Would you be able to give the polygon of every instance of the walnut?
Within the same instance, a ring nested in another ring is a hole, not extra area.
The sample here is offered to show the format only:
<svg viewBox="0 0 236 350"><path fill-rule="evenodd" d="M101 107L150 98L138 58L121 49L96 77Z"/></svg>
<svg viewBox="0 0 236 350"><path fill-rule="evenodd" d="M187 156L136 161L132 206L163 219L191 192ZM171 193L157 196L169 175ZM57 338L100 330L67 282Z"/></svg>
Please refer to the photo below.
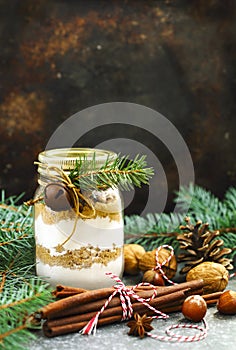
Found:
<svg viewBox="0 0 236 350"><path fill-rule="evenodd" d="M141 245L137 244L125 244L124 247L124 272L131 275L135 275L139 273L139 261L146 251L145 250Z"/></svg>
<svg viewBox="0 0 236 350"><path fill-rule="evenodd" d="M140 270L144 272L148 270L151 270L156 267L156 248L155 250L147 252L143 255L139 262L139 266ZM173 254L173 256L169 262L165 264L162 268L166 276L170 279L174 277L177 269L177 263L176 258ZM161 248L158 255L159 263L161 263L168 259L171 253L170 251L164 248Z"/></svg>
<svg viewBox="0 0 236 350"><path fill-rule="evenodd" d="M197 279L203 279L204 283L203 292L203 294L213 293L214 292L223 291L227 285L228 283L228 272L225 267L221 264L213 262L207 261L209 262L205 262L201 263L193 268L188 272L186 276L186 280L189 281Z"/></svg>

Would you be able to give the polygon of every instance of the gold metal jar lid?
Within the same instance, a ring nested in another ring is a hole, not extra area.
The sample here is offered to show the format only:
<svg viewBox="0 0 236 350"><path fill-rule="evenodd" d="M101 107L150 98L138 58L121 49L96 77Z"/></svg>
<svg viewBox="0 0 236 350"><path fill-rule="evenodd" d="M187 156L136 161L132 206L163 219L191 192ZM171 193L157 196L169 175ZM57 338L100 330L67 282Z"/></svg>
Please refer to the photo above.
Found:
<svg viewBox="0 0 236 350"><path fill-rule="evenodd" d="M95 168L101 167L106 161L114 159L117 155L116 153L111 151L99 149L91 148L62 148L60 149L55 149L47 150L42 152L38 154L38 159L40 163L38 163L38 172L42 174L45 170L45 165L52 167L58 167L64 171L68 171L74 168L78 160L86 159L86 161L90 161L94 163ZM42 166L39 164L42 163Z"/></svg>

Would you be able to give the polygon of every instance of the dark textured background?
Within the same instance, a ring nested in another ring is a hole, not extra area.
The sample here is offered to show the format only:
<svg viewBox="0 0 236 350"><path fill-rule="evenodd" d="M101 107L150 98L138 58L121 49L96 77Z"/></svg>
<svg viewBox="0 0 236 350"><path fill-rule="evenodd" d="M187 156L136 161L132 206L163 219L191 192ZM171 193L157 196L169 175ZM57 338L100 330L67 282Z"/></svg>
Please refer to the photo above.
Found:
<svg viewBox="0 0 236 350"><path fill-rule="evenodd" d="M33 164L39 151L43 150L50 136L61 123L74 113L92 105L115 101L126 101L141 104L159 111L175 125L184 138L192 155L195 169L196 183L209 189L221 197L228 186L235 184L236 174L235 156L236 106L235 100L236 82L236 22L235 1L226 0L139 1L62 1L44 0L30 1L0 0L0 7L0 170L0 187L6 190L7 195L18 194L25 191L25 198L31 197L36 186L36 170ZM165 169L170 193L178 188L178 177L174 163L165 147L157 144L157 153ZM94 134L82 139L79 146L94 146L104 131L99 130ZM172 197L169 195L167 210L171 208ZM130 210L134 212L139 210L134 205ZM142 191L136 205L142 200ZM113 130L105 130L109 134Z"/></svg>

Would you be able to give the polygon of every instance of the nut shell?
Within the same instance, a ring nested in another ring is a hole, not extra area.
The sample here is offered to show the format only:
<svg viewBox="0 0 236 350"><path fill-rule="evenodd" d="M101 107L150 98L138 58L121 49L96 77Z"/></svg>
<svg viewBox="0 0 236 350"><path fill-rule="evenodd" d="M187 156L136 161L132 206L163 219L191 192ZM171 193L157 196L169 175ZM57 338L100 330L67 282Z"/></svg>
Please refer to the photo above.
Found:
<svg viewBox="0 0 236 350"><path fill-rule="evenodd" d="M228 290L221 294L221 295L218 301L217 306L218 311L224 314L231 315L236 314L236 292L231 290Z"/></svg>
<svg viewBox="0 0 236 350"><path fill-rule="evenodd" d="M143 282L147 282L155 286L163 286L165 285L164 280L161 274L161 273L158 272L153 270L149 270L145 272L143 276Z"/></svg>
<svg viewBox="0 0 236 350"><path fill-rule="evenodd" d="M204 262L200 264L191 269L187 274L186 279L188 281L199 279L203 279L204 283L203 292L205 294L221 291L223 291L226 287L228 283L228 272L224 266L218 263L212 262Z"/></svg>
<svg viewBox="0 0 236 350"><path fill-rule="evenodd" d="M135 275L139 273L139 261L146 251L145 250L141 245L137 244L125 244L124 247L124 272L131 275Z"/></svg>
<svg viewBox="0 0 236 350"><path fill-rule="evenodd" d="M144 272L148 270L151 270L156 267L156 248L155 250L147 252L143 255L139 262L139 266L140 270ZM166 276L170 279L174 277L177 269L177 264L176 257L173 255L170 261L163 266L162 268ZM168 258L171 254L171 252L165 248L161 248L159 252L159 262L161 263L168 259Z"/></svg>
<svg viewBox="0 0 236 350"><path fill-rule="evenodd" d="M196 322L200 322L204 317L207 311L207 305L205 300L199 295L191 295L184 300L182 307L182 312L185 317L190 320Z"/></svg>

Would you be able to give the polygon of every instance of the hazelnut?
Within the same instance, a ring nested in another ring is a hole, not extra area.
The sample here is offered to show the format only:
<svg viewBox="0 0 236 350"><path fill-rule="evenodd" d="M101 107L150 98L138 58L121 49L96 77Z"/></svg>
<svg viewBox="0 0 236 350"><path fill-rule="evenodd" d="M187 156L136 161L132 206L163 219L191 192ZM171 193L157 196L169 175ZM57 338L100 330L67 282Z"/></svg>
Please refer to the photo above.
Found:
<svg viewBox="0 0 236 350"><path fill-rule="evenodd" d="M124 272L131 275L135 275L139 273L139 261L146 251L145 250L141 245L137 244L125 244L124 247Z"/></svg>
<svg viewBox="0 0 236 350"><path fill-rule="evenodd" d="M143 282L147 282L155 286L163 286L165 285L164 280L162 276L159 272L153 270L149 270L145 272L143 276Z"/></svg>
<svg viewBox="0 0 236 350"><path fill-rule="evenodd" d="M182 307L182 312L184 316L188 319L192 321L197 322L201 321L204 317L206 313L207 309L207 305L205 300L199 295L191 295L184 300Z"/></svg>
<svg viewBox="0 0 236 350"><path fill-rule="evenodd" d="M142 257L140 260L139 265L140 270L144 272L148 270L151 270L156 267L156 248L155 250L146 252ZM171 260L162 267L163 270L167 277L170 279L174 277L177 269L177 264L176 257L172 256ZM164 248L160 248L159 254L158 258L160 263L162 263L166 260L167 260L171 253L170 251Z"/></svg>
<svg viewBox="0 0 236 350"><path fill-rule="evenodd" d="M231 290L226 290L228 291L223 292L220 297L218 301L217 306L218 311L224 314L233 315L231 314L236 314L236 292Z"/></svg>
<svg viewBox="0 0 236 350"><path fill-rule="evenodd" d="M216 292L224 290L228 283L228 272L225 267L221 264L207 261L208 262L205 262L201 263L193 268L187 273L186 280L189 281L197 279L203 279L204 283L203 292L205 294Z"/></svg>

